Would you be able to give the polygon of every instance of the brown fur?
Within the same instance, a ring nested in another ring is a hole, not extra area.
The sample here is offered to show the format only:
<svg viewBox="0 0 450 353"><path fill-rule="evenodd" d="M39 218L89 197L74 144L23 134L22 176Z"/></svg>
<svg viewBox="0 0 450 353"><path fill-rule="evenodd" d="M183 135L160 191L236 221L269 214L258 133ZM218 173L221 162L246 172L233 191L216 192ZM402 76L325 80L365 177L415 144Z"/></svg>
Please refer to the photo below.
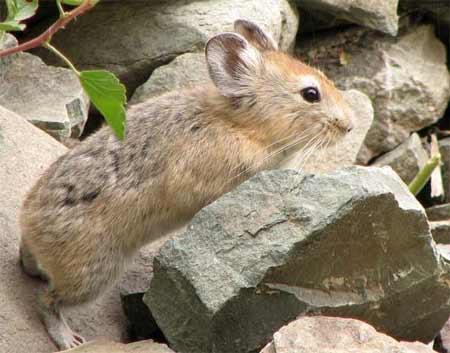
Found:
<svg viewBox="0 0 450 353"><path fill-rule="evenodd" d="M273 153L309 129L316 134L320 132L331 141L344 135L349 122L349 109L334 85L319 72L282 53L271 51L262 52L256 61L261 68L250 62L244 69L238 65L246 60L240 57L241 44L227 38L220 45L231 47L232 55L225 59L226 70L233 68L240 81L232 84L245 84L245 88L238 87L233 97L224 96L219 89L212 85L170 93L128 109L126 139L120 142L106 126L53 163L29 193L24 203L20 219L23 252L32 254L39 270L49 281L49 290L40 298L44 319L52 336L61 348L67 348L78 343L61 343L59 336L59 323L57 305L73 305L92 300L115 282L139 248L187 222L203 207L259 171L276 167L287 155ZM323 99L321 104L306 103L299 94L298 79L306 75L311 75L321 82ZM287 151L293 153L309 140L305 140Z"/></svg>

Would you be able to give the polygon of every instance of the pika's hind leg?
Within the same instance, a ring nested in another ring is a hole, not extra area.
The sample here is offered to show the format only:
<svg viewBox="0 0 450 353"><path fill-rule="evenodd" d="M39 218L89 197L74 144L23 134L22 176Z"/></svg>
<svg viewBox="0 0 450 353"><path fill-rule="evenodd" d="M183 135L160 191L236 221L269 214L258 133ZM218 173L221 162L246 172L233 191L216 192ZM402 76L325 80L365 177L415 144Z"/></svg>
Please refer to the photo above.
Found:
<svg viewBox="0 0 450 353"><path fill-rule="evenodd" d="M38 301L38 310L42 321L46 327L48 333L59 349L63 350L76 347L86 342L82 336L74 332L67 324L60 310L60 302L55 294L49 289L45 289L40 295Z"/></svg>
<svg viewBox="0 0 450 353"><path fill-rule="evenodd" d="M32 277L37 277L43 280L47 280L47 277L44 272L40 269L38 264L35 258L31 253L27 247L22 241L20 245L19 254L21 267L25 273Z"/></svg>

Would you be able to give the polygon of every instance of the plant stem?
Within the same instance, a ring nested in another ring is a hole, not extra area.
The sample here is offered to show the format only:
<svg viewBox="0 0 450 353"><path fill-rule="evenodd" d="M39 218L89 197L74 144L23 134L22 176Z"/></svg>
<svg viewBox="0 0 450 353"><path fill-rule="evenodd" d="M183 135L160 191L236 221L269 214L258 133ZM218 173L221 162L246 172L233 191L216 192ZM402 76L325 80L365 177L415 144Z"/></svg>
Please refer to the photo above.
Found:
<svg viewBox="0 0 450 353"><path fill-rule="evenodd" d="M436 167L440 164L441 160L441 154L436 154L430 158L426 164L417 174L409 185L408 188L412 194L417 195L422 189L430 178L432 173Z"/></svg>
<svg viewBox="0 0 450 353"><path fill-rule="evenodd" d="M54 47L48 42L45 43L41 45L46 48L62 59L73 72L78 75L79 77L80 73L74 66L69 59L58 50Z"/></svg>
<svg viewBox="0 0 450 353"><path fill-rule="evenodd" d="M32 49L40 46L49 41L55 33L62 29L70 22L78 16L83 14L88 11L92 9L98 1L92 0L85 0L82 4L71 11L66 13L65 17L60 18L43 33L37 37L31 40L21 44L15 47L5 49L0 51L0 58L11 54Z"/></svg>
<svg viewBox="0 0 450 353"><path fill-rule="evenodd" d="M56 3L59 11L60 17L61 18L63 18L67 16L66 12L64 10L62 5L61 0L56 0Z"/></svg>

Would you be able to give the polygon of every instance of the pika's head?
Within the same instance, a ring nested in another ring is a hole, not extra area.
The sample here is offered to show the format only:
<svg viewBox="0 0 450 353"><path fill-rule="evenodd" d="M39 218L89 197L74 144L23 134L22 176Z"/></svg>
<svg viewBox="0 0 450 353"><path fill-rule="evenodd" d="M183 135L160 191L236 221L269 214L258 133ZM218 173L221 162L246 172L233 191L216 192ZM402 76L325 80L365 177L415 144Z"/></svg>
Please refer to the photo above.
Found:
<svg viewBox="0 0 450 353"><path fill-rule="evenodd" d="M222 33L211 38L206 44L206 58L210 76L221 95L231 98L240 111L244 110L248 117L252 117L252 123L259 119L259 126L264 126L270 130L272 140L290 139L299 144L310 143L314 138L324 144L331 144L339 140L352 129L352 111L340 92L328 78L321 72L286 54L278 51L278 47L273 38L254 23L239 19L234 25L236 33Z"/></svg>

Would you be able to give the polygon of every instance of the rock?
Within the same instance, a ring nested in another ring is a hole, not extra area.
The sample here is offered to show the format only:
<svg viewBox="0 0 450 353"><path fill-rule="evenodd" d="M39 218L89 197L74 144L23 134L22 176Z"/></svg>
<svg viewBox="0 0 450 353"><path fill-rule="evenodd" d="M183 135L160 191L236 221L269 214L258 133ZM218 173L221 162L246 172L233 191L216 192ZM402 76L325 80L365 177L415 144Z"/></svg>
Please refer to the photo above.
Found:
<svg viewBox="0 0 450 353"><path fill-rule="evenodd" d="M281 48L286 49L293 47L298 27L298 16L295 5L286 0L224 0L219 2L214 0L192 1L148 1L122 0L99 3L94 10L82 16L64 31L56 35L52 42L66 54L80 69L107 69L117 74L131 92L146 80L154 69L169 62L179 55L188 52L202 51L206 40L219 32L232 30L234 21L239 18L252 20L271 32ZM48 53L40 50L39 54L49 63L60 63Z"/></svg>
<svg viewBox="0 0 450 353"><path fill-rule="evenodd" d="M450 203L450 138L446 138L439 141L439 149L441 154L442 160L442 164L441 168L443 180L445 198L446 202Z"/></svg>
<svg viewBox="0 0 450 353"><path fill-rule="evenodd" d="M391 150L406 140L411 134L437 121L443 114L450 96L449 74L446 65L445 47L434 35L433 27L429 25L415 27L395 38L365 29L350 29L329 35L320 36L318 33L313 39L301 41L297 51L302 59L322 68L328 76L332 78L341 89L356 88L371 97L375 111L374 122L367 135L364 145L358 156L358 161L365 164L374 157Z"/></svg>
<svg viewBox="0 0 450 353"><path fill-rule="evenodd" d="M252 352L263 347L280 327L306 312L363 319L382 331L401 339L431 341L450 315L448 266L437 253L423 208L391 168L352 167L324 175L305 175L293 170L273 171L259 174L199 212L182 235L165 243L154 261L154 276L144 300L173 348L180 353L235 353Z"/></svg>
<svg viewBox="0 0 450 353"><path fill-rule="evenodd" d="M370 353L388 352L405 353L434 353L432 349L421 343L417 342L399 342L384 334L376 331L373 327L359 320L330 317L317 317L302 317L283 327L274 335L273 341L259 353L288 353L297 352L320 353L324 352L331 353L342 353L347 352Z"/></svg>
<svg viewBox="0 0 450 353"><path fill-rule="evenodd" d="M313 14L317 11L320 13L325 13L339 19L341 19L390 34L390 35L395 36L398 30L398 19L397 12L398 0L379 1L373 0L369 1L361 0L357 1L353 0L295 0L300 8L308 10L308 12Z"/></svg>
<svg viewBox="0 0 450 353"><path fill-rule="evenodd" d="M18 261L18 249L20 236L17 222L18 214L23 197L37 179L56 158L66 152L66 148L41 130L36 128L21 117L12 112L0 107L0 175L0 247L1 251L0 262L0 283L0 301L1 305L0 324L0 352L17 353L29 352L38 353L54 352L55 348L40 322L35 308L36 304L36 292L44 283L30 278L21 271ZM115 290L110 292L101 300L90 306L89 310L85 308L70 309L71 326L88 339L101 336L119 340L124 329L121 324L124 320L121 314L118 292Z"/></svg>
<svg viewBox="0 0 450 353"><path fill-rule="evenodd" d="M344 20L338 19L334 16L327 13L320 12L316 10L312 10L310 11L304 8L300 8L301 21L301 25L299 26L298 35L299 38L303 38L304 35L317 33L319 31L327 30L332 28L336 28L344 26L348 26L348 22Z"/></svg>
<svg viewBox="0 0 450 353"><path fill-rule="evenodd" d="M346 135L344 139L335 145L323 150L319 151L304 162L303 159L303 153L300 153L287 163L286 167L295 169L300 168L304 171L313 173L321 173L347 166L355 165L357 155L361 147L367 133L373 121L373 108L370 99L364 94L356 90L343 91L344 97L354 111L354 129Z"/></svg>
<svg viewBox="0 0 450 353"><path fill-rule="evenodd" d="M446 322L446 323L441 330L438 337L437 338L435 343L435 347L434 347L437 352L444 353L448 353L450 350L450 320Z"/></svg>
<svg viewBox="0 0 450 353"><path fill-rule="evenodd" d="M450 244L450 218L449 220L441 221L434 221L430 222L430 228L434 241L441 244Z"/></svg>
<svg viewBox="0 0 450 353"><path fill-rule="evenodd" d="M421 12L425 12L432 15L430 17L434 20L435 24L439 26L450 26L450 18L449 3L446 1L434 1L408 0L400 0L399 5L399 11L402 13Z"/></svg>
<svg viewBox="0 0 450 353"><path fill-rule="evenodd" d="M130 101L131 104L139 103L151 98L162 94L166 92L209 82L209 76L204 53L187 53L179 56L167 65L161 66L154 70L148 81L144 84L137 88Z"/></svg>
<svg viewBox="0 0 450 353"><path fill-rule="evenodd" d="M427 152L423 146L418 134L413 133L407 140L393 150L376 159L371 165L379 167L386 166L390 166L400 177L406 184L409 184L420 170L425 166L429 158Z"/></svg>
<svg viewBox="0 0 450 353"><path fill-rule="evenodd" d="M450 245L446 244L443 244L437 243L436 246L441 256L448 261L450 261Z"/></svg>
<svg viewBox="0 0 450 353"><path fill-rule="evenodd" d="M446 204L443 204L431 207L426 209L426 212L429 220L432 221L450 220L450 203Z"/></svg>
<svg viewBox="0 0 450 353"><path fill-rule="evenodd" d="M78 353L176 353L171 350L165 345L156 343L150 340L126 344L112 342L104 341L97 341L91 342L76 348L70 349L63 352Z"/></svg>
<svg viewBox="0 0 450 353"><path fill-rule="evenodd" d="M76 138L81 135L88 116L89 101L83 90L79 81L76 76L71 70L47 66L39 57L26 53L19 53L0 59L0 105L22 116L35 125L61 141L69 137ZM5 43L0 44L0 49L17 45L16 39L12 36L7 34Z"/></svg>

